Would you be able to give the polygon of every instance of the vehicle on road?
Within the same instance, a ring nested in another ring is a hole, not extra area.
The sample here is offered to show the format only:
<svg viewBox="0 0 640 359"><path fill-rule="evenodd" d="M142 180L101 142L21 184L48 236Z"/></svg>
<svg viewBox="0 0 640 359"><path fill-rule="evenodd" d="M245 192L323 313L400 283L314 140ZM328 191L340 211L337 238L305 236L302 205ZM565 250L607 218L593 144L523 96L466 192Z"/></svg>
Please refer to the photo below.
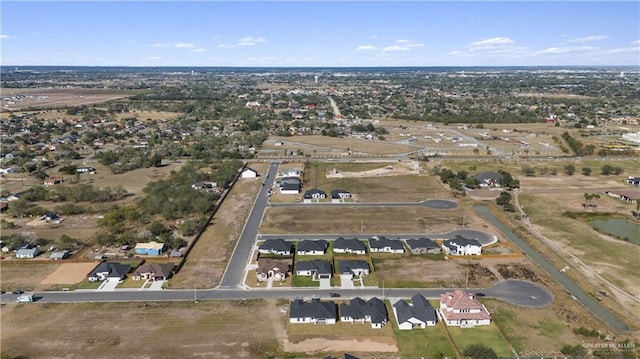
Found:
<svg viewBox="0 0 640 359"><path fill-rule="evenodd" d="M18 295L22 294L25 292L21 290L15 290L11 293Z"/></svg>
<svg viewBox="0 0 640 359"><path fill-rule="evenodd" d="M19 302L25 303L26 302L33 302L34 298L34 295L32 294L23 294L19 296L16 301Z"/></svg>
<svg viewBox="0 0 640 359"><path fill-rule="evenodd" d="M331 292L329 293L330 297L340 297L341 295L339 293Z"/></svg>

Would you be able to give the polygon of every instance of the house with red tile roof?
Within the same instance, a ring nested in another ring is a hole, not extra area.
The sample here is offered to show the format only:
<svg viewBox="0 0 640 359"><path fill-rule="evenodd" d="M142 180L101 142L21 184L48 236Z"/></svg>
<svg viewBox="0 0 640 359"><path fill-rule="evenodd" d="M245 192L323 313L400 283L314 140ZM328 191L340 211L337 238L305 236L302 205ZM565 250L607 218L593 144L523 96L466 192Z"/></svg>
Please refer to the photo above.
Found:
<svg viewBox="0 0 640 359"><path fill-rule="evenodd" d="M474 295L471 295L462 290L456 290L453 292L447 292L441 295L439 312L442 319L448 326L473 327L480 325L489 325L491 321L490 314L484 305L477 300Z"/></svg>

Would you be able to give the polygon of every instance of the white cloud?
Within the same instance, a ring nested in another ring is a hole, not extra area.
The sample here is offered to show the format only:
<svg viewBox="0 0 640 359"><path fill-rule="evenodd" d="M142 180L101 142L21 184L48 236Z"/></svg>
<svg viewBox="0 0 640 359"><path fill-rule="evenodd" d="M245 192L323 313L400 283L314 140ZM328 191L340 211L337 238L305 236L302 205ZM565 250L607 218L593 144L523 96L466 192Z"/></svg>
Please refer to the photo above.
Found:
<svg viewBox="0 0 640 359"><path fill-rule="evenodd" d="M576 47L553 47L542 50L540 53L545 54L564 54L580 52L584 52L593 51L597 50L597 48L592 46L580 46Z"/></svg>
<svg viewBox="0 0 640 359"><path fill-rule="evenodd" d="M195 44L191 43L175 43L174 46L176 48L195 48L196 46Z"/></svg>
<svg viewBox="0 0 640 359"><path fill-rule="evenodd" d="M636 52L640 52L640 46L635 46L637 47L618 48L612 49L607 51L607 53L614 54L619 53ZM640 44L640 41L635 41L632 43L636 44Z"/></svg>
<svg viewBox="0 0 640 359"><path fill-rule="evenodd" d="M195 53L201 53L207 51L203 48L194 48L196 49L191 49L190 52Z"/></svg>
<svg viewBox="0 0 640 359"><path fill-rule="evenodd" d="M156 43L152 44L152 47L159 48L180 48L184 49L189 48L195 48L196 46L195 44L191 43L182 42L176 43L164 42L160 42L162 43Z"/></svg>
<svg viewBox="0 0 640 359"><path fill-rule="evenodd" d="M568 43L581 43L599 41L607 38L607 36L603 35L592 35L590 36L589 36L567 40Z"/></svg>
<svg viewBox="0 0 640 359"><path fill-rule="evenodd" d="M425 46L425 45L421 43L417 43L411 40L399 39L394 42L398 45L393 45L385 47L382 51L386 52L401 51L408 51L412 49L413 48L421 47Z"/></svg>
<svg viewBox="0 0 640 359"><path fill-rule="evenodd" d="M247 36L249 37L244 37L239 39L235 44L228 44L224 43L220 44L217 45L218 48L231 48L249 46L254 46L254 45L267 42L266 38L261 37L257 37Z"/></svg>
<svg viewBox="0 0 640 359"><path fill-rule="evenodd" d="M361 45L356 47L356 50L361 51L375 51L379 49L377 46L371 45Z"/></svg>
<svg viewBox="0 0 640 359"><path fill-rule="evenodd" d="M0 39L11 39L12 37L8 35L0 34Z"/></svg>
<svg viewBox="0 0 640 359"><path fill-rule="evenodd" d="M514 43L514 41L509 38L505 37L495 37L497 38L492 38L478 41L470 43L471 48L472 47L490 47L500 45L509 45Z"/></svg>
<svg viewBox="0 0 640 359"><path fill-rule="evenodd" d="M640 44L640 40L635 40L637 41L632 41L631 44Z"/></svg>
<svg viewBox="0 0 640 359"><path fill-rule="evenodd" d="M259 43L266 43L267 41L265 38L248 36L249 37L244 37L240 39L236 45L239 46L251 46L255 45Z"/></svg>
<svg viewBox="0 0 640 359"><path fill-rule="evenodd" d="M151 57L146 58L151 61L157 61L162 59L163 58L158 56L155 56Z"/></svg>

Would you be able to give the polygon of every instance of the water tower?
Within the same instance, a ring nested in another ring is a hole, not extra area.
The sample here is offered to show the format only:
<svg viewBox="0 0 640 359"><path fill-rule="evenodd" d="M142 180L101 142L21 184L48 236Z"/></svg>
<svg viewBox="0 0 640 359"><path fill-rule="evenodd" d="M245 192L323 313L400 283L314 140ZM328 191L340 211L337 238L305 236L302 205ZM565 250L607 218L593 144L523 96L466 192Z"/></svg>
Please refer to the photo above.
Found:
<svg viewBox="0 0 640 359"><path fill-rule="evenodd" d="M319 76L317 75L315 76L314 77L315 83L319 82L318 81Z"/></svg>

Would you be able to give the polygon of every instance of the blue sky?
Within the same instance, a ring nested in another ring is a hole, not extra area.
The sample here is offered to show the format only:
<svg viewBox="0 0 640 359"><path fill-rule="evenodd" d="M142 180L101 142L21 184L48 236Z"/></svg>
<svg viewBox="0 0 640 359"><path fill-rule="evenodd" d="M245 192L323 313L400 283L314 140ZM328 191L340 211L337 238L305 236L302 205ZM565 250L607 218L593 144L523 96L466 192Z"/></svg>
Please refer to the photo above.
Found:
<svg viewBox="0 0 640 359"><path fill-rule="evenodd" d="M4 1L0 3L1 20L0 39L2 65L177 66L454 66L567 65L640 65L640 2L578 1L498 1L450 2L420 1L403 2L393 1L282 1L232 2L210 1L181 2L165 1L77 1Z"/></svg>

